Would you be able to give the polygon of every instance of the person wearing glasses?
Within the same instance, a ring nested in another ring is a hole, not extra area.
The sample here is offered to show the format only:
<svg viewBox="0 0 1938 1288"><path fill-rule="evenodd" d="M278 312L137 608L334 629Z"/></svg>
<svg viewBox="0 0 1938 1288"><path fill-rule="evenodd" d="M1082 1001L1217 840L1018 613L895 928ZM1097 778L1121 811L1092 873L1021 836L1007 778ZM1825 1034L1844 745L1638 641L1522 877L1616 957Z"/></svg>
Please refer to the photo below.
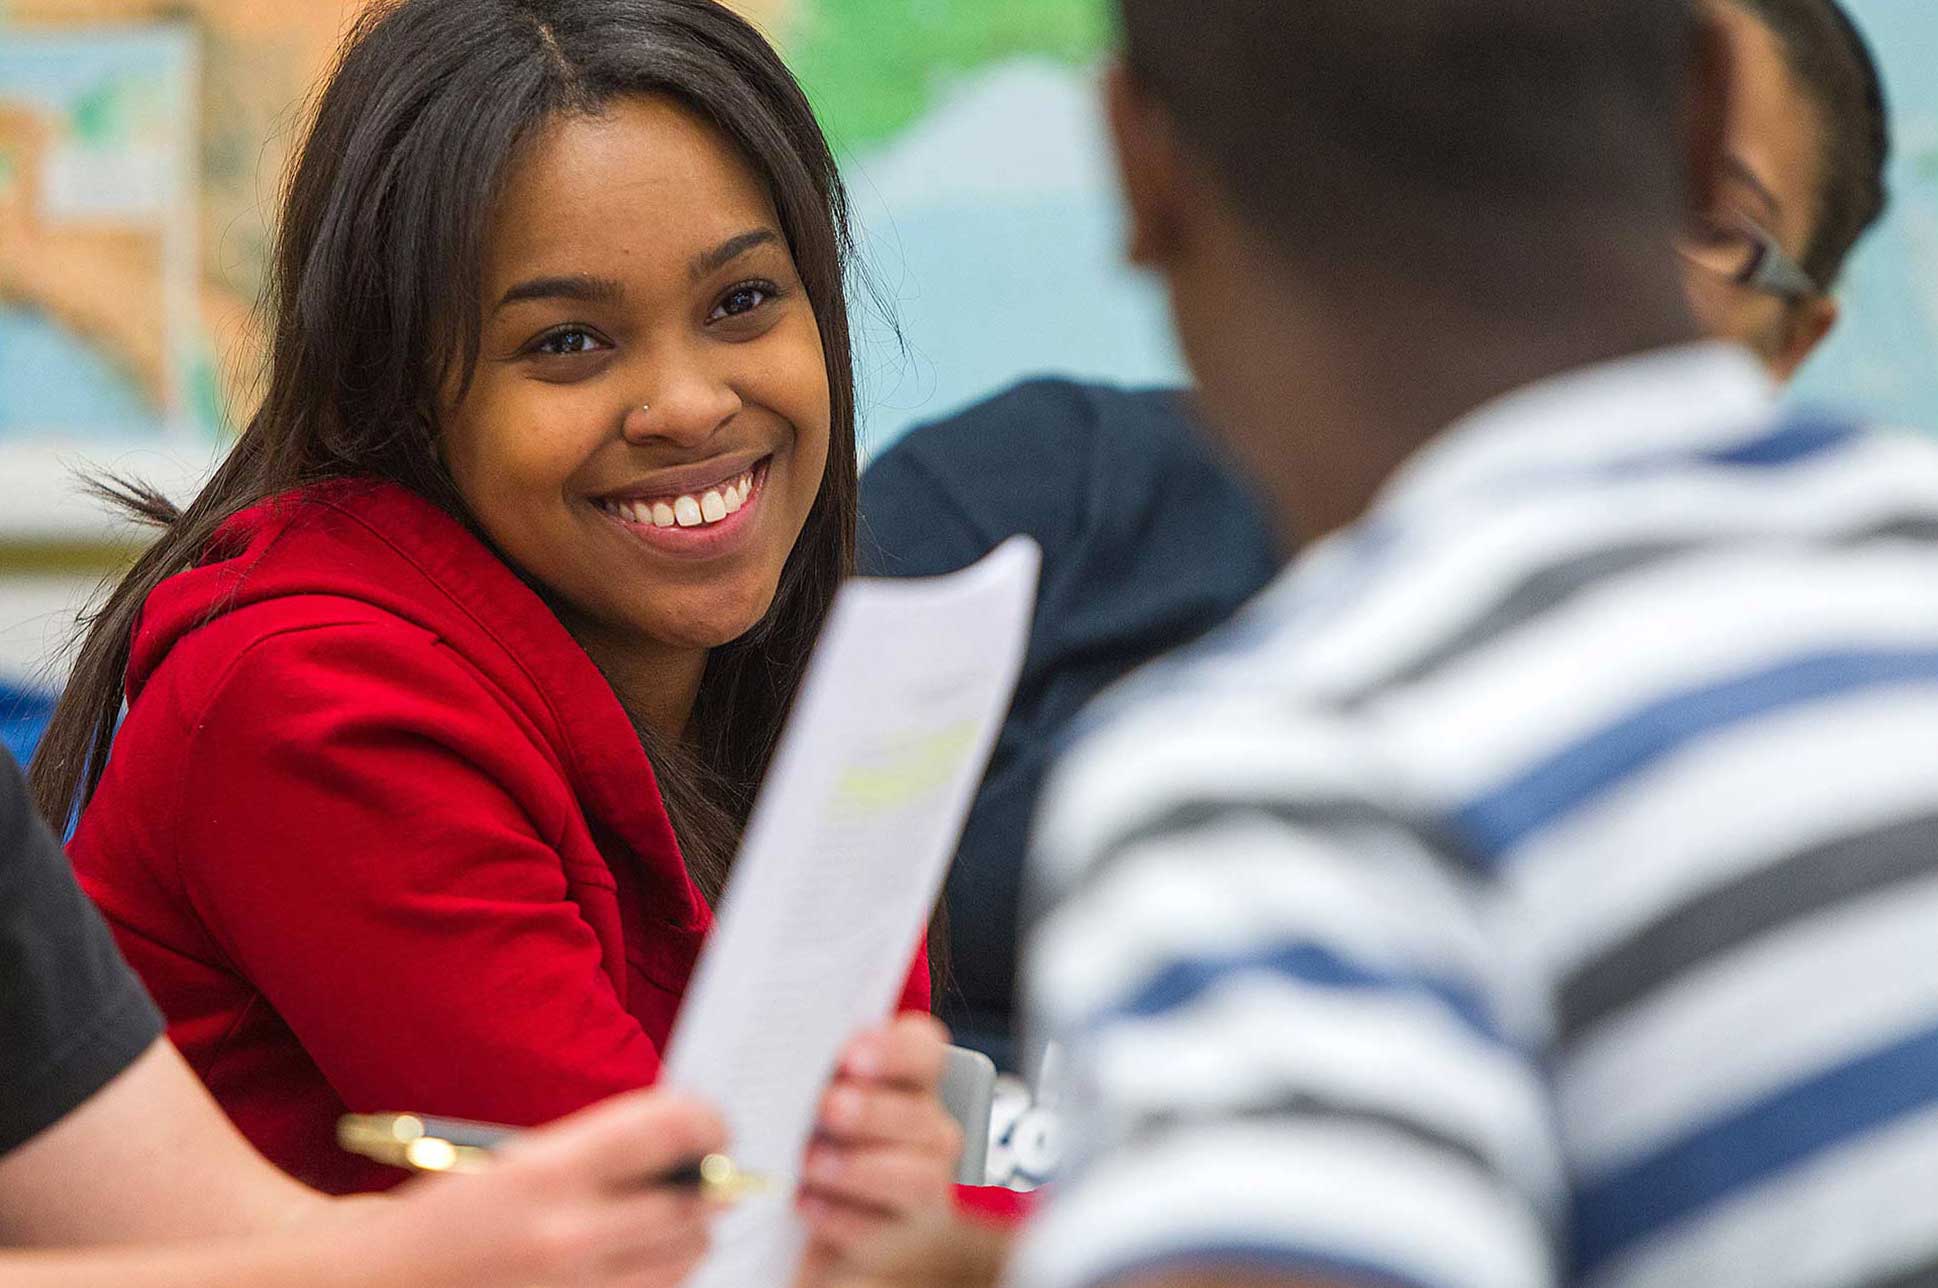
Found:
<svg viewBox="0 0 1938 1288"><path fill-rule="evenodd" d="M1725 175L1713 211L1683 239L1687 286L1700 323L1712 334L1744 343L1780 381L1792 378L1835 325L1840 311L1836 291L1850 254L1885 209L1889 131L1884 92L1876 64L1847 13L1833 0L1719 0L1711 6L1730 42L1735 60L1735 116L1729 133Z"/></svg>
<svg viewBox="0 0 1938 1288"><path fill-rule="evenodd" d="M1045 767L1064 730L1083 706L1121 675L1219 625L1266 584L1279 568L1279 542L1250 483L1193 423L1188 396L1176 391L1131 391L1050 379L1023 384L946 420L915 429L876 460L863 479L861 555L868 571L883 576L930 576L966 567L1010 534L1029 533L1045 548L1045 571L1025 677L968 824L949 883L952 978L937 1007L957 1038L1019 1073L1012 1020L1022 853ZM1849 254L1884 211L1888 132L1880 73L1864 41L1836 0L1715 0L1711 6L1733 49L1735 106L1729 126L1725 177L1713 206L1681 240L1685 282L1699 322L1709 334L1747 346L1777 380L1790 380L1838 320L1836 290Z"/></svg>

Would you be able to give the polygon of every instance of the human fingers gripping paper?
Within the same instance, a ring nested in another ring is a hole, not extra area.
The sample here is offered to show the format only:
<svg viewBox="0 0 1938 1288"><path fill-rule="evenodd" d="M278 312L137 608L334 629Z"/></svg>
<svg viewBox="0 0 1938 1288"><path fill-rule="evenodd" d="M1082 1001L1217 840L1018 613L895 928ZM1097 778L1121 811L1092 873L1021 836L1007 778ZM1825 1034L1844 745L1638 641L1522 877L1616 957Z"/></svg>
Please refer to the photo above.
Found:
<svg viewBox="0 0 1938 1288"><path fill-rule="evenodd" d="M844 1043L858 1030L885 1018L904 980L1014 688L1027 643L1041 554L1034 542L1016 537L961 574L920 581L855 581L843 588L829 618L749 826L728 890L670 1041L664 1081L704 1096L725 1114L738 1163L750 1170L785 1178L796 1175L822 1093ZM788 1186L739 1206L716 1227L713 1252L691 1283L700 1288L791 1283L805 1243Z"/></svg>

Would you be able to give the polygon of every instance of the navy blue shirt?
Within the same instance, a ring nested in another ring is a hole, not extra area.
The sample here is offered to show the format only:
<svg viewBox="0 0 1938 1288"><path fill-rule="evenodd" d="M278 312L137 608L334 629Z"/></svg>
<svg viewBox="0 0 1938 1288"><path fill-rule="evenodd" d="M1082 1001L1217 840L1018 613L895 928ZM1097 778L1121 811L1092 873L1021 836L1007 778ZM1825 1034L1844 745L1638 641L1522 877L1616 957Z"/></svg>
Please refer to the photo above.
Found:
<svg viewBox="0 0 1938 1288"><path fill-rule="evenodd" d="M1281 559L1263 507L1215 445L1191 420L1180 392L1134 392L1044 379L1024 384L947 419L915 429L874 462L862 482L860 558L868 576L930 576L964 569L1010 536L1027 533L1043 547L1044 561L1033 634L1016 697L971 813L947 888L949 978L936 1007L962 1044L984 1051L1006 1068L1015 1068L1012 1014L1022 868L1038 792L1066 725L1097 692L1148 660L1190 642L1226 619L1276 575Z"/></svg>

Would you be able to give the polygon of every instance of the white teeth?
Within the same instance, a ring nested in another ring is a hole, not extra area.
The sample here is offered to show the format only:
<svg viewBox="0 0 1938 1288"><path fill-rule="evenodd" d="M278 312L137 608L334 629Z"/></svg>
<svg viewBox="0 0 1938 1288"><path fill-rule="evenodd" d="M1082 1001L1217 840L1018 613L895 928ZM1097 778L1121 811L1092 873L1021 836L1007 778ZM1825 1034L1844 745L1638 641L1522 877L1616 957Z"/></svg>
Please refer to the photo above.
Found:
<svg viewBox="0 0 1938 1288"><path fill-rule="evenodd" d="M717 523L746 506L754 487L754 474L750 471L733 481L697 494L685 494L669 500L605 500L601 504L608 513L620 521L663 528L674 526L690 528Z"/></svg>

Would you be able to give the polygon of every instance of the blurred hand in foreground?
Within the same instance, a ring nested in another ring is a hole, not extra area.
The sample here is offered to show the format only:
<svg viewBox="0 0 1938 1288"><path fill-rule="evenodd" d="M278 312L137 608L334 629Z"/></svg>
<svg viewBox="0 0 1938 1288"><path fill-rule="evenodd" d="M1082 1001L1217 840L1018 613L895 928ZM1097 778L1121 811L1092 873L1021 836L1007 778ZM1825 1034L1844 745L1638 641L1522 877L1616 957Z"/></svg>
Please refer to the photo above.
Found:
<svg viewBox="0 0 1938 1288"><path fill-rule="evenodd" d="M820 1109L816 1133L804 1160L800 1210L813 1237L800 1285L825 1285L837 1266L863 1245L944 1217L952 1210L953 1178L962 1145L962 1133L939 1100L939 1087L946 1060L948 1033L940 1023L925 1015L908 1015L857 1037L846 1049Z"/></svg>
<svg viewBox="0 0 1938 1288"><path fill-rule="evenodd" d="M424 1178L400 1189L389 1203L364 1207L360 1223L342 1226L360 1255L379 1264L417 1267L397 1282L463 1288L523 1288L535 1284L609 1288L676 1288L692 1272L707 1249L712 1207L695 1192L643 1185L646 1180L725 1147L725 1127L712 1110L687 1097L649 1090L615 1098L543 1129L521 1134L499 1152L489 1169L474 1175Z"/></svg>

